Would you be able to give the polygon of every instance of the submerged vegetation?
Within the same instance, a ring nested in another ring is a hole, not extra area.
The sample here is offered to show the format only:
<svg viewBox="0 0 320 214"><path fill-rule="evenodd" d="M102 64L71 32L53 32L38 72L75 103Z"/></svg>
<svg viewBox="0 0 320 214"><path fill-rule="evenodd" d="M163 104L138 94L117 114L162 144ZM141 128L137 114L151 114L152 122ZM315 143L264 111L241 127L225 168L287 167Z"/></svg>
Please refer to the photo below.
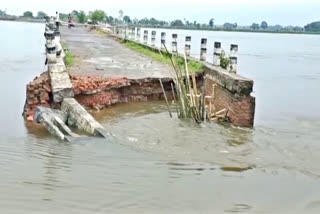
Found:
<svg viewBox="0 0 320 214"><path fill-rule="evenodd" d="M127 40L123 40L123 43L126 47L148 56L149 56L155 60L171 65L171 61L170 59L172 56L172 54L167 52L161 51L157 52L152 48L142 44L139 44L135 42ZM190 73L199 72L203 71L204 65L201 63L195 60L189 60L188 63L188 68L190 72ZM173 57L176 63L176 64L179 68L183 68L185 66L185 62L182 56L174 55Z"/></svg>

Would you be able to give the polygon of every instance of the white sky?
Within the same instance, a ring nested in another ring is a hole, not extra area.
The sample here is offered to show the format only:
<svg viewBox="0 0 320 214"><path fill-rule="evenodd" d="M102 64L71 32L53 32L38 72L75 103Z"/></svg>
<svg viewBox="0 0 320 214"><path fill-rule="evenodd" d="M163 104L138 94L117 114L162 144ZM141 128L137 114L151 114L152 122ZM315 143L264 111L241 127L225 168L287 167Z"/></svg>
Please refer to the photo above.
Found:
<svg viewBox="0 0 320 214"><path fill-rule="evenodd" d="M137 18L152 17L163 20L183 19L185 18L190 21L196 20L202 23L208 23L210 18L215 18L215 24L221 24L228 22L236 22L240 25L249 25L253 22L260 22L264 20L271 24L294 25L304 25L311 22L320 20L320 0L194 0L192 1L184 0L114 0L50 0L1 0L0 5L1 10L7 9L7 13L11 14L20 15L26 10L30 10L35 14L41 10L53 16L56 11L68 13L75 9L87 12L96 9L101 9L105 11L110 15L118 17L118 11L122 9L125 15L129 15L132 19Z"/></svg>

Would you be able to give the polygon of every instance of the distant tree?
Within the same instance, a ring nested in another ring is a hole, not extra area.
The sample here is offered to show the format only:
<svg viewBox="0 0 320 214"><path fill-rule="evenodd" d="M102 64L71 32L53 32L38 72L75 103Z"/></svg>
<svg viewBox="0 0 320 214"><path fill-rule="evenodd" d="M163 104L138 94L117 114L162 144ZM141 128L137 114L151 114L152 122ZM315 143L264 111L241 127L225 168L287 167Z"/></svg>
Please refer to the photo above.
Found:
<svg viewBox="0 0 320 214"><path fill-rule="evenodd" d="M201 27L200 23L197 23L196 25L197 29L200 29L200 25Z"/></svg>
<svg viewBox="0 0 320 214"><path fill-rule="evenodd" d="M114 22L114 17L110 16L107 16L106 19L107 23L113 24Z"/></svg>
<svg viewBox="0 0 320 214"><path fill-rule="evenodd" d="M139 24L144 25L148 25L149 23L149 19L148 18L144 18L140 20L139 19Z"/></svg>
<svg viewBox="0 0 320 214"><path fill-rule="evenodd" d="M90 16L91 20L94 21L98 21L96 22L103 21L105 17L105 12L101 10L96 10L92 12Z"/></svg>
<svg viewBox="0 0 320 214"><path fill-rule="evenodd" d="M68 20L68 14L60 13L59 14L59 18L60 20L64 20L64 21Z"/></svg>
<svg viewBox="0 0 320 214"><path fill-rule="evenodd" d="M294 26L293 29L295 31L300 31L300 32L304 31L304 28L299 26Z"/></svg>
<svg viewBox="0 0 320 214"><path fill-rule="evenodd" d="M231 24L233 23L228 23L228 22L224 24L223 27L225 29L230 30L236 28L237 28L237 23Z"/></svg>
<svg viewBox="0 0 320 214"><path fill-rule="evenodd" d="M251 26L252 29L257 30L259 29L260 25L256 23L253 23Z"/></svg>
<svg viewBox="0 0 320 214"><path fill-rule="evenodd" d="M130 24L132 22L129 16L127 15L123 17L123 21L127 24Z"/></svg>
<svg viewBox="0 0 320 214"><path fill-rule="evenodd" d="M118 19L120 20L124 20L123 19L124 12L121 10L119 10L119 15Z"/></svg>
<svg viewBox="0 0 320 214"><path fill-rule="evenodd" d="M268 27L268 23L265 21L263 21L260 26L261 26L262 29L267 29Z"/></svg>
<svg viewBox="0 0 320 214"><path fill-rule="evenodd" d="M175 20L171 22L171 26L175 27L179 27L184 26L183 22L180 20Z"/></svg>
<svg viewBox="0 0 320 214"><path fill-rule="evenodd" d="M155 26L159 24L159 21L152 17L149 21L149 24L153 26Z"/></svg>
<svg viewBox="0 0 320 214"><path fill-rule="evenodd" d="M214 25L214 18L211 18L209 22L210 27L212 28Z"/></svg>
<svg viewBox="0 0 320 214"><path fill-rule="evenodd" d="M168 25L168 22L164 21L159 21L159 25L161 26L165 26Z"/></svg>
<svg viewBox="0 0 320 214"><path fill-rule="evenodd" d="M48 15L42 11L39 11L37 14L37 18L42 19L46 17Z"/></svg>
<svg viewBox="0 0 320 214"><path fill-rule="evenodd" d="M0 10L0 16L5 16L6 15L5 11Z"/></svg>
<svg viewBox="0 0 320 214"><path fill-rule="evenodd" d="M238 24L236 23L233 24L235 29L236 28L238 27Z"/></svg>
<svg viewBox="0 0 320 214"><path fill-rule="evenodd" d="M83 11L81 11L77 13L77 17L79 22L81 23L85 23L87 20L87 16L85 12Z"/></svg>
<svg viewBox="0 0 320 214"><path fill-rule="evenodd" d="M313 22L309 24L304 27L307 32L320 32L320 21L316 21L318 22Z"/></svg>
<svg viewBox="0 0 320 214"><path fill-rule="evenodd" d="M23 16L26 17L32 18L33 17L33 13L31 11L27 11L23 13Z"/></svg>

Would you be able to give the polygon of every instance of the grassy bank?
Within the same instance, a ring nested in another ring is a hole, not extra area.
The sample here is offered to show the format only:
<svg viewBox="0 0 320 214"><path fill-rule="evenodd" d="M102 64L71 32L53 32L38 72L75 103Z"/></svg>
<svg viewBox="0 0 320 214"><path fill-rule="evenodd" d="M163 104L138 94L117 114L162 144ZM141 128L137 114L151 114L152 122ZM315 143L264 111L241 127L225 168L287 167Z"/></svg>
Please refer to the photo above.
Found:
<svg viewBox="0 0 320 214"><path fill-rule="evenodd" d="M74 60L75 60L74 56L71 51L69 51L65 43L62 43L62 47L65 52L65 54L64 61L66 66L68 67L74 64Z"/></svg>
<svg viewBox="0 0 320 214"><path fill-rule="evenodd" d="M136 51L145 55L149 56L155 60L171 65L170 57L168 57L172 54L161 51L161 54L157 52L152 48L138 43L127 40L123 40L122 43L128 48ZM193 60L189 60L188 63L188 67L191 73L192 72L202 72L204 67L205 66L201 63L197 61ZM175 60L177 65L181 68L185 68L183 67L185 66L183 57L179 56L174 56L174 60Z"/></svg>

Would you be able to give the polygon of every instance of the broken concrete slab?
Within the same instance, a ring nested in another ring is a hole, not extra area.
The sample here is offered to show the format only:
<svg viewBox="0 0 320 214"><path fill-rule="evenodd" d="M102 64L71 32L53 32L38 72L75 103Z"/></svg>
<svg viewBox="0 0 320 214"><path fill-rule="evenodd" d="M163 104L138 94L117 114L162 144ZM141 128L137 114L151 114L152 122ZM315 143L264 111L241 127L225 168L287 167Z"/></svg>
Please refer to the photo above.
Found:
<svg viewBox="0 0 320 214"><path fill-rule="evenodd" d="M60 131L58 127L54 125L49 114L45 113L41 114L41 115L39 119L39 122L48 130L50 134L59 139L63 141L66 140L65 135Z"/></svg>
<svg viewBox="0 0 320 214"><path fill-rule="evenodd" d="M66 71L64 72L51 72L49 68L49 75L51 82L52 91L53 95L53 101L56 103L62 102L64 98L70 98L74 97L74 94L72 84L69 75Z"/></svg>
<svg viewBox="0 0 320 214"><path fill-rule="evenodd" d="M61 57L57 57L56 60L56 62L52 64L49 64L48 67L50 72L55 73L61 73L66 71L66 67L64 63L62 58Z"/></svg>
<svg viewBox="0 0 320 214"><path fill-rule="evenodd" d="M72 132L68 126L66 124L68 115L62 111L39 106L36 110L34 116L34 120L43 125L49 132L51 134L59 139L64 141L71 142L71 140L80 136Z"/></svg>
<svg viewBox="0 0 320 214"><path fill-rule="evenodd" d="M62 111L45 107L39 106L38 106L35 111L34 117L34 121L39 122L40 118L41 115L45 113L46 113L59 118L63 123L66 123L67 121L67 114Z"/></svg>
<svg viewBox="0 0 320 214"><path fill-rule="evenodd" d="M67 122L69 126L74 126L81 130L85 131L90 134L94 135L99 136L109 137L108 133L105 131L104 127L93 118L74 98L65 98L62 103L61 108L61 110L65 112L68 116L68 120Z"/></svg>

